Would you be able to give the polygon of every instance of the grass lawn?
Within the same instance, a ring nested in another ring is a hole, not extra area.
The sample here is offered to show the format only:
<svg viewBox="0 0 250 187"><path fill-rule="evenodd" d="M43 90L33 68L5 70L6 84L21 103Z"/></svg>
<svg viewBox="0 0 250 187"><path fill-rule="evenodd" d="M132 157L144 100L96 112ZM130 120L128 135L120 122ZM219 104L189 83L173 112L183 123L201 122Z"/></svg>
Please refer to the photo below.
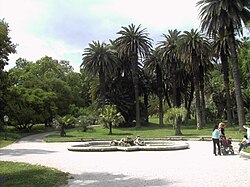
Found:
<svg viewBox="0 0 250 187"><path fill-rule="evenodd" d="M248 145L248 147L244 149L244 152L250 153L250 147Z"/></svg>
<svg viewBox="0 0 250 187"><path fill-rule="evenodd" d="M140 135L142 139L153 138L165 138L169 136L174 136L175 132L172 125L166 125L160 129L157 124L151 122L149 126L138 128L112 128L112 135L109 135L109 129L105 129L101 126L96 127L92 130L84 132L80 129L76 129L66 130L66 136L61 138L59 133L56 133L45 138L46 142L67 141L81 141L85 139L102 140L115 140L113 139L119 140L127 136L134 138L138 135ZM184 137L189 138L203 136L211 136L213 124L209 124L201 130L197 130L195 125L190 124L190 125L180 127ZM226 136L235 139L241 139L246 132L239 132L237 126L232 126L225 129Z"/></svg>
<svg viewBox="0 0 250 187"><path fill-rule="evenodd" d="M15 186L22 187L47 187L51 186L56 187L62 186L67 184L68 176L68 174L55 169L37 165L33 165L25 163L10 162L4 161L0 161L0 186L3 187L11 187Z"/></svg>
<svg viewBox="0 0 250 187"><path fill-rule="evenodd" d="M38 125L33 126L31 130L28 132L23 132L16 129L12 126L7 126L6 132L1 131L0 134L0 148L3 147L4 147L10 144L23 137L30 135L45 132L52 131L55 129L51 128L44 128L46 127L42 124L38 124ZM5 141L5 137L7 138Z"/></svg>

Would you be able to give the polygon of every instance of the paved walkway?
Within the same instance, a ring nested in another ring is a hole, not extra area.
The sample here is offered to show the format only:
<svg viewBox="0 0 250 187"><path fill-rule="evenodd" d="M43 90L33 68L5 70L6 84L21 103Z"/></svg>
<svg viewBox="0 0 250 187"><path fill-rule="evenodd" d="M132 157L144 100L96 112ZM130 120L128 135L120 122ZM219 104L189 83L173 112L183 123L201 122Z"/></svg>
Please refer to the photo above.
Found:
<svg viewBox="0 0 250 187"><path fill-rule="evenodd" d="M212 153L212 142L201 142L189 141L190 149L185 150L158 152L91 152L71 152L67 150L67 146L80 143L43 143L41 137L47 134L29 136L23 139L18 142L1 149L0 150L0 160L24 162L43 165L56 168L65 172L69 172L72 176L67 187L159 187L245 187L250 185L250 159L240 158L238 154L231 156L214 156ZM236 153L238 145L234 142L234 149Z"/></svg>

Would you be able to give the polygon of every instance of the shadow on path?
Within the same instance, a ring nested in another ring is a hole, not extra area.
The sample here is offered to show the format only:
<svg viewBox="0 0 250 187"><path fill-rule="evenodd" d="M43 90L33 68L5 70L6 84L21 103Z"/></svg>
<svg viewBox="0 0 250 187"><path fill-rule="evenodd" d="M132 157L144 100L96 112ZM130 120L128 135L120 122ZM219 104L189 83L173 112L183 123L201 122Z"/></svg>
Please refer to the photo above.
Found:
<svg viewBox="0 0 250 187"><path fill-rule="evenodd" d="M103 172L99 172L95 173L83 173L79 175L73 175L74 179L69 179L69 183L66 187L78 187L82 186L93 187L116 187L120 186L135 187L142 187L149 186L154 187L167 186L173 184L173 180L172 182L166 182L166 180L158 179L149 179L135 178L128 176L124 174L117 174L117 175L109 173Z"/></svg>
<svg viewBox="0 0 250 187"><path fill-rule="evenodd" d="M32 154L45 154L54 153L57 151L51 151L39 149L0 149L0 156L20 156Z"/></svg>

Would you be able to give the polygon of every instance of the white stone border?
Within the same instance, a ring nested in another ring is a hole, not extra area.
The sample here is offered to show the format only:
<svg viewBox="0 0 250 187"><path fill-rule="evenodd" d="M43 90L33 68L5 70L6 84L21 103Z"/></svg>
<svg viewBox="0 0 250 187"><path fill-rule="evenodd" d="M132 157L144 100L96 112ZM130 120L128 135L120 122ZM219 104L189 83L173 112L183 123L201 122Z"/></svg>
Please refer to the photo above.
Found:
<svg viewBox="0 0 250 187"><path fill-rule="evenodd" d="M125 152L134 151L167 151L176 150L187 149L189 148L189 144L187 143L179 142L159 141L154 141L144 142L147 144L144 146L132 146L128 147L118 146L103 146L105 145L109 145L110 141L94 141L92 142L85 142L79 145L74 145L68 148L69 151L88 152L97 152L116 151L127 151ZM159 146L159 144L163 144L170 143L172 144L168 145Z"/></svg>

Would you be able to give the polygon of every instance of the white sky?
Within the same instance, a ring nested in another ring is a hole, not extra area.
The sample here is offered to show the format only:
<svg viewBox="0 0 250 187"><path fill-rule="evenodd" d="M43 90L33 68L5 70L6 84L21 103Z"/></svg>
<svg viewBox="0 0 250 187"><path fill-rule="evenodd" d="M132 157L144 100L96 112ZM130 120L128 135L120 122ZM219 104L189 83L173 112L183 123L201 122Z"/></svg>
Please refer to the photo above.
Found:
<svg viewBox="0 0 250 187"><path fill-rule="evenodd" d="M163 39L162 33L166 33L171 29L177 29L181 31L195 29L199 28L198 11L196 4L197 0L0 0L0 19L4 19L9 25L12 42L18 44L17 53L10 56L9 64L6 69L15 66L15 61L20 57L34 62L46 55L58 60L69 60L75 71L79 71L83 51L92 41L109 42L109 39L114 39L118 37L117 32L121 30L121 26L127 26L131 24L140 25L142 29L146 28L150 38L154 40L153 45Z"/></svg>

